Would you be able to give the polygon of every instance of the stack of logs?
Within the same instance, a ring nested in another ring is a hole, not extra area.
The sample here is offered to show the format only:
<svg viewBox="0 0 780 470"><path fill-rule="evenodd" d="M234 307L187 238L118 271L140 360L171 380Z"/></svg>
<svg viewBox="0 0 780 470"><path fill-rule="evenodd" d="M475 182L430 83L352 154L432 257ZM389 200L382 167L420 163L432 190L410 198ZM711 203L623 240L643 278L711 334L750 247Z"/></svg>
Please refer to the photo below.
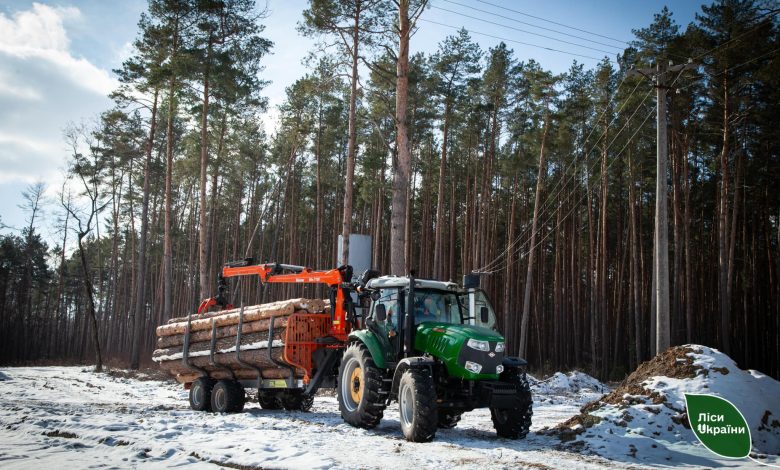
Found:
<svg viewBox="0 0 780 470"><path fill-rule="evenodd" d="M329 310L329 301L301 298L245 307L241 329L240 360L236 355L236 343L240 319L240 308L231 309L191 316L188 355L190 365L207 370L212 378L223 379L235 377L239 379L257 379L257 371L252 367L248 367L240 362L262 369L262 378L273 379L288 378L290 371L286 368L281 368L273 362L282 360L285 334L289 316L295 313L323 313ZM182 359L188 316L171 319L156 329L158 347L153 354L153 361L159 363L161 369L175 376L180 383L188 383L203 375L184 364ZM273 331L270 347L273 360L269 357L269 329L272 317L274 317ZM211 357L212 337L217 338L214 345L213 363ZM295 376L303 376L303 370L298 369Z"/></svg>

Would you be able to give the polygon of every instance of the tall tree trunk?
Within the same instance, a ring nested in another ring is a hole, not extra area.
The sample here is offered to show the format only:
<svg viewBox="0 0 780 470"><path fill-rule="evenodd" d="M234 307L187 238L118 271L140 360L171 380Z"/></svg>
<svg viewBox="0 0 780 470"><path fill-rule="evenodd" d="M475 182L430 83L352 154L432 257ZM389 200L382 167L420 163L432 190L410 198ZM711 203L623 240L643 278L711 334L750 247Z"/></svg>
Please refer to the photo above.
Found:
<svg viewBox="0 0 780 470"><path fill-rule="evenodd" d="M172 301L173 283L172 227L172 178L173 156L173 135L174 119L176 112L176 93L177 81L175 73L171 73L169 82L167 123L166 130L166 161L164 223L163 262L163 319L172 318L173 299ZM174 22L173 41L171 57L176 55L178 47L178 16Z"/></svg>
<svg viewBox="0 0 780 470"><path fill-rule="evenodd" d="M439 170L439 176L437 197L435 237L433 259L433 277L436 279L443 279L444 275L443 268L444 264L443 259L444 249L443 244L444 214L445 185L447 150L450 112L451 104L448 96L445 105L442 141L442 149Z"/></svg>
<svg viewBox="0 0 780 470"><path fill-rule="evenodd" d="M151 116L149 136L146 145L146 156L144 164L144 175L142 205L141 226L138 249L138 265L136 275L136 299L134 311L134 322L131 349L131 357L130 368L135 370L139 368L143 321L145 314L146 298L145 294L146 286L146 249L148 229L148 217L150 190L150 170L156 127L156 121L159 91L155 88Z"/></svg>
<svg viewBox="0 0 780 470"><path fill-rule="evenodd" d="M410 29L408 13L409 0L399 0L399 51L397 63L396 102L396 122L397 132L396 139L397 157L393 180L392 212L391 217L391 253L390 274L403 275L408 264L406 257L406 247L408 191L411 171L411 158L407 128L408 77L409 63L409 37Z"/></svg>
<svg viewBox="0 0 780 470"><path fill-rule="evenodd" d="M91 279L88 265L82 242L87 233L81 232L77 237L82 271L84 278L84 289L87 299L87 305L89 317L91 323L92 339L95 352L96 361L95 372L102 372L103 363L98 331L97 317Z"/></svg>
<svg viewBox="0 0 780 470"><path fill-rule="evenodd" d="M720 156L721 178L718 215L719 219L718 230L719 289L720 331L721 347L726 354L730 354L730 336L731 332L730 309L731 300L728 295L730 291L728 287L728 253L729 249L727 239L730 233L728 223L729 206L728 202L729 194L729 165L728 158L730 143L730 127L729 122L730 118L728 78L724 78L723 95L724 99L723 108L722 150Z"/></svg>
<svg viewBox="0 0 780 470"><path fill-rule="evenodd" d="M209 37L208 47L203 79L203 98L201 120L200 157L200 178L199 231L199 267L200 293L199 297L203 299L209 297L208 254L208 241L210 236L207 222L206 205L206 195L208 160L208 123L209 101L210 64L213 39Z"/></svg>
<svg viewBox="0 0 780 470"><path fill-rule="evenodd" d="M544 175L546 174L545 157L545 148L546 140L549 128L549 111L545 119L543 134L540 146L540 153L535 195L534 209L532 221L532 226L528 251L527 272L525 282L525 286L523 304L523 311L521 319L519 348L518 351L520 357L526 357L528 349L528 328L530 316L530 308L531 292L533 281L533 267L539 214L541 194L544 182Z"/></svg>
<svg viewBox="0 0 780 470"><path fill-rule="evenodd" d="M358 72L361 2L357 0L355 6L354 28L352 32L352 61L348 125L348 143L346 165L345 185L342 224L342 244L341 263L346 265L349 261L349 237L352 230L353 204L353 184L355 166L357 133L356 122L356 107Z"/></svg>

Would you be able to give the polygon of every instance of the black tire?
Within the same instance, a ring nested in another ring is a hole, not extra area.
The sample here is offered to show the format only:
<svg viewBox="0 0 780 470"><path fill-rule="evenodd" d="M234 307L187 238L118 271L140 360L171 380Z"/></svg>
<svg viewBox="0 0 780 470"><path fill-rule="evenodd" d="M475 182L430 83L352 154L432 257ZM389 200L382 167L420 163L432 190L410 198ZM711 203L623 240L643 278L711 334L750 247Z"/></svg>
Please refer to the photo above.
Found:
<svg viewBox="0 0 780 470"><path fill-rule="evenodd" d="M258 402L263 409L270 410L278 410L282 409L282 405L281 401L276 394L260 391L258 394Z"/></svg>
<svg viewBox="0 0 780 470"><path fill-rule="evenodd" d="M361 343L353 343L344 352L339 369L337 388L337 395L342 418L348 423L354 426L369 429L378 425L382 418L386 403L382 391L384 374L375 364L366 346Z"/></svg>
<svg viewBox="0 0 780 470"><path fill-rule="evenodd" d="M232 412L242 412L245 406L247 398L245 390L243 386L237 381L231 381L232 387L232 391L233 395L232 400L233 405Z"/></svg>
<svg viewBox="0 0 780 470"><path fill-rule="evenodd" d="M438 409L438 427L442 429L451 429L456 427L461 418L462 414L463 413L450 410Z"/></svg>
<svg viewBox="0 0 780 470"><path fill-rule="evenodd" d="M215 382L212 378L200 377L191 383L189 397L190 408L197 411L211 411L211 398L212 392Z"/></svg>
<svg viewBox="0 0 780 470"><path fill-rule="evenodd" d="M409 369L404 371L399 382L398 395L400 421L403 434L408 441L417 442L428 442L434 438L438 425L438 417L435 387L430 370L421 368L422 369Z"/></svg>
<svg viewBox="0 0 780 470"><path fill-rule="evenodd" d="M495 408L490 408L492 420L498 436L510 439L522 439L526 437L529 431L531 424L533 412L532 406L533 402L529 383L525 374L515 370L504 372L501 378L502 381L511 382L517 386L517 405L512 408L501 409Z"/></svg>
<svg viewBox="0 0 780 470"><path fill-rule="evenodd" d="M243 408L245 400L245 394L242 386L236 382L231 380L220 380L214 386L211 395L211 410L215 412L226 413L240 412Z"/></svg>
<svg viewBox="0 0 780 470"><path fill-rule="evenodd" d="M305 394L299 391L290 391L282 395L281 401L285 410L294 411L299 411L308 412L312 407L314 399L313 395Z"/></svg>

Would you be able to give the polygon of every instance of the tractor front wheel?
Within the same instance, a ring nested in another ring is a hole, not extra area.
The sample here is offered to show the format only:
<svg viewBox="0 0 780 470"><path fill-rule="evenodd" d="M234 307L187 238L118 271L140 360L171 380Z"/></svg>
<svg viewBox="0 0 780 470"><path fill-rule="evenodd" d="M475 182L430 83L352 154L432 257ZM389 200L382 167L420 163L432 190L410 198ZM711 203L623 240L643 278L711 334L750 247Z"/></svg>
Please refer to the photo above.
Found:
<svg viewBox="0 0 780 470"><path fill-rule="evenodd" d="M428 442L434 438L439 420L439 416L437 412L435 386L429 369L409 369L404 371L399 382L398 395L401 428L406 440L414 442Z"/></svg>
<svg viewBox="0 0 780 470"><path fill-rule="evenodd" d="M342 417L346 422L354 426L368 429L377 426L381 419L386 405L381 393L383 384L383 373L375 364L366 346L361 343L353 343L344 352L339 370L337 392L339 407Z"/></svg>
<svg viewBox="0 0 780 470"><path fill-rule="evenodd" d="M513 383L517 388L517 394L516 405L511 408L490 408L492 420L498 436L510 439L521 439L526 437L530 429L533 412L532 408L533 402L529 384L526 376L518 371L508 371L503 374L500 380Z"/></svg>

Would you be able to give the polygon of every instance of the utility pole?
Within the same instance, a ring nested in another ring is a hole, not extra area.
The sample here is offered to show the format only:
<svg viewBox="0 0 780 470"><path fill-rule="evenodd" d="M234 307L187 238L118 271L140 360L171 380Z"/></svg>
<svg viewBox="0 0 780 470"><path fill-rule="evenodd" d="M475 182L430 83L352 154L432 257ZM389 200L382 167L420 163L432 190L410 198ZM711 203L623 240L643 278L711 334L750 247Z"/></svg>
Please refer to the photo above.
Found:
<svg viewBox="0 0 780 470"><path fill-rule="evenodd" d="M691 63L672 66L670 62L668 67L663 60L659 60L655 68L635 69L629 70L629 75L642 75L654 82L657 93L657 168L653 264L655 307L655 353L659 354L671 346L670 335L669 276L668 223L667 208L668 202L667 189L668 131L667 112L667 92L673 85L668 84L669 74L689 69L696 69L695 65Z"/></svg>

